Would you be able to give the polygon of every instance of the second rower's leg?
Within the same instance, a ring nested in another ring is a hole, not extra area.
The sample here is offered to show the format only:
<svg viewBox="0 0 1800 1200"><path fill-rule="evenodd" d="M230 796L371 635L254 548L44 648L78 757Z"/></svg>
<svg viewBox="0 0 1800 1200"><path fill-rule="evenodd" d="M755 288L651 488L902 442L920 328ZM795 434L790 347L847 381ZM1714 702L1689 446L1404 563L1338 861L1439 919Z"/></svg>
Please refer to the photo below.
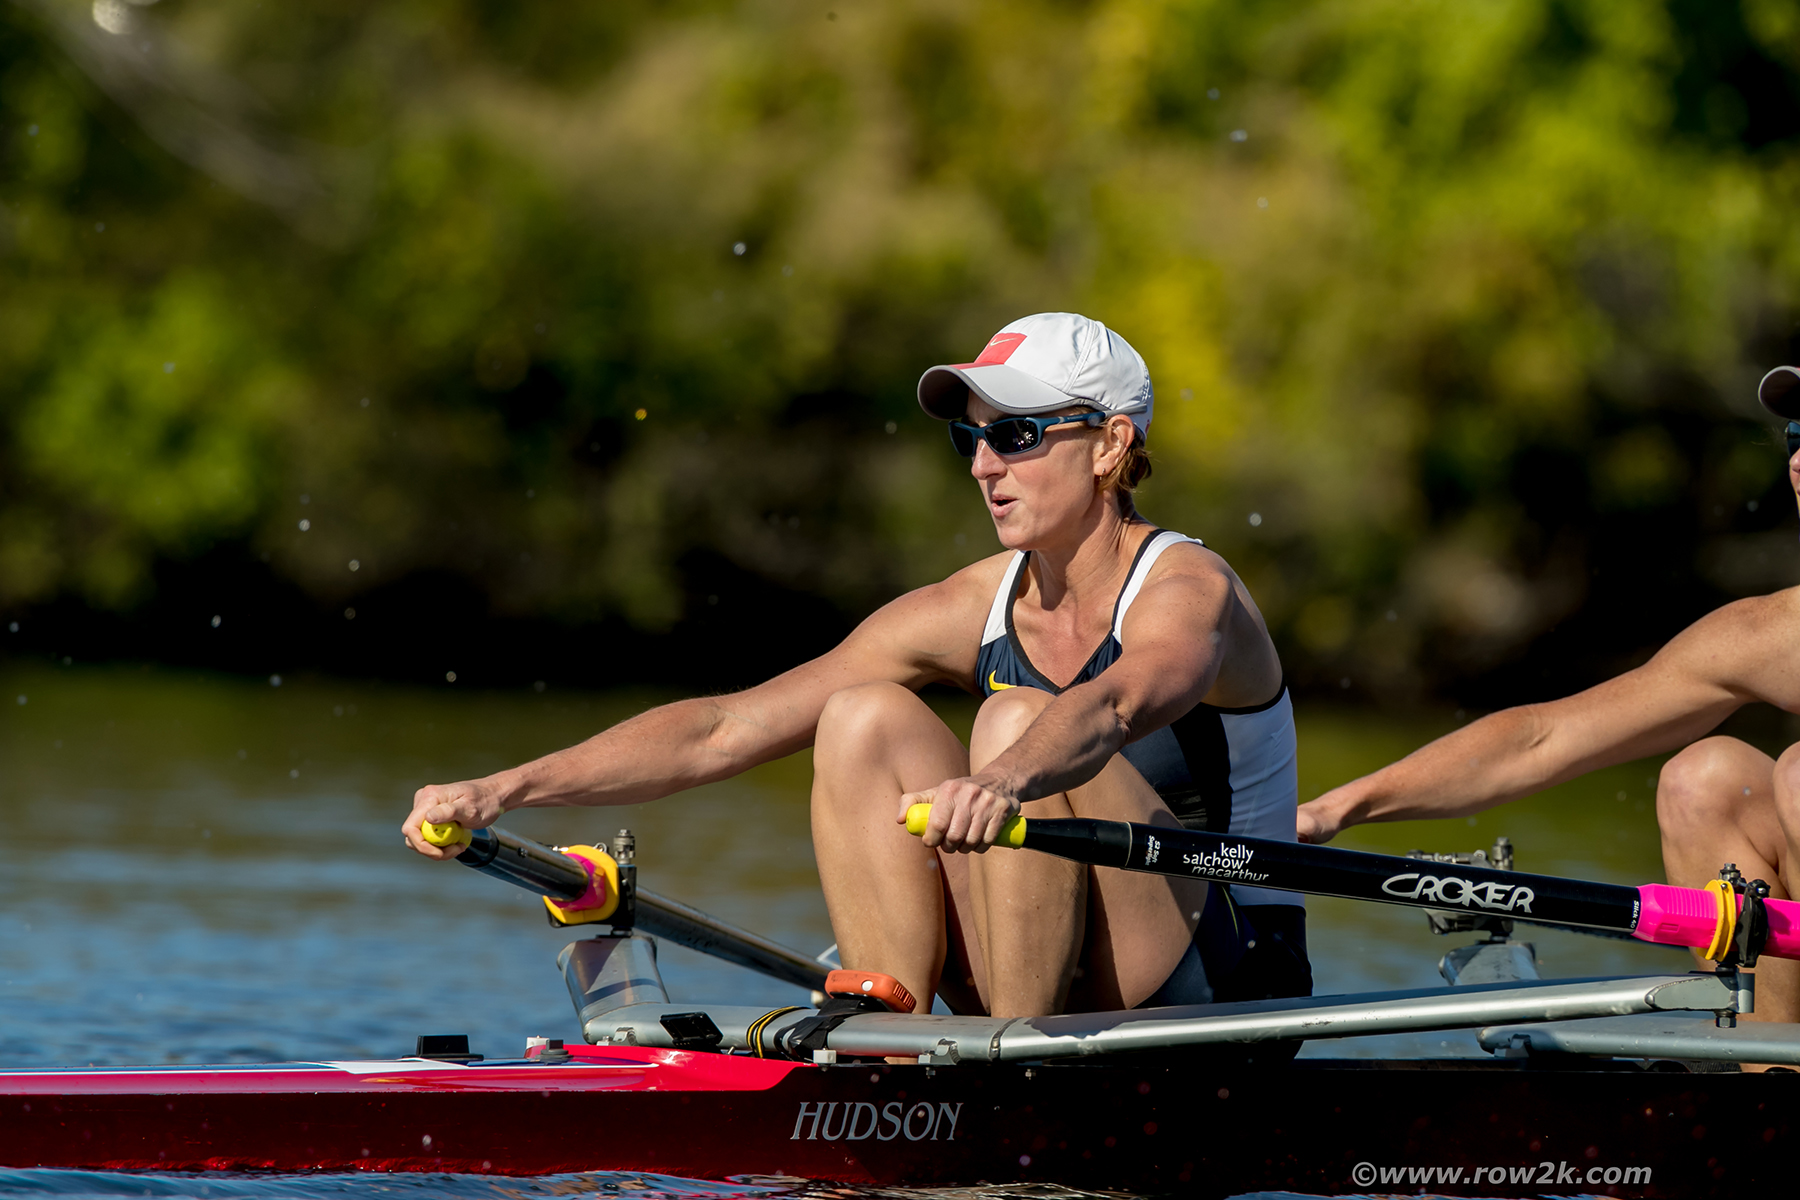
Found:
<svg viewBox="0 0 1800 1200"><path fill-rule="evenodd" d="M1788 812L1800 813L1800 768L1793 749L1783 756L1780 766L1764 753L1733 737L1708 737L1689 746L1664 765L1658 785L1657 808L1667 880L1674 885L1698 888L1716 877L1723 863L1734 862L1746 878L1767 880L1776 899L1792 895L1782 868L1793 861L1788 832L1784 831L1781 798L1786 791ZM1800 963L1763 957L1756 966L1756 1011L1749 1019L1791 1022L1800 1020ZM1783 788L1783 774L1794 780Z"/></svg>
<svg viewBox="0 0 1800 1200"><path fill-rule="evenodd" d="M981 961L982 995L992 1016L1029 1016L1064 1010L1077 965L1086 973L1074 991L1082 1009L1128 1008L1143 1001L1162 985L1186 952L1206 897L1206 884L1156 875L1084 867L1049 855L992 850L984 854L947 856L953 891L961 892L956 874L967 870L967 892ZM1078 816L1172 825L1175 821L1154 791L1129 764L1117 755L1093 781L1070 791L1028 802L1022 808L1027 818ZM1036 689L1020 688L997 693L982 705L971 739L971 763L976 770L1015 742L1053 697Z"/></svg>
<svg viewBox="0 0 1800 1200"><path fill-rule="evenodd" d="M896 683L871 683L834 693L822 712L815 741L811 817L815 855L841 962L848 967L894 975L916 999L919 1011L929 1011L946 952L945 890L936 855L893 820L901 796L968 774L968 754L956 737L917 695Z"/></svg>

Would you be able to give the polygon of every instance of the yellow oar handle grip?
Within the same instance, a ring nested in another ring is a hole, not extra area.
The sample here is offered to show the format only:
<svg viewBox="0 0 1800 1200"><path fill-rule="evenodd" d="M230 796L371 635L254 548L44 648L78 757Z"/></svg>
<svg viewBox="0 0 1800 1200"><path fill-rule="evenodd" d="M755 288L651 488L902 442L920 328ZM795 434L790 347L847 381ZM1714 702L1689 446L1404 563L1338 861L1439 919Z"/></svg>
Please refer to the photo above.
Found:
<svg viewBox="0 0 1800 1200"><path fill-rule="evenodd" d="M471 842L471 833L457 822L438 824L428 822L421 822L421 833L425 841L434 846L443 847L460 844L465 846Z"/></svg>
<svg viewBox="0 0 1800 1200"><path fill-rule="evenodd" d="M1028 819L1017 815L1003 824L995 845L1017 848L1023 847ZM922 836L926 830L932 808L932 804L920 803L909 807L906 817L906 831L915 836Z"/></svg>

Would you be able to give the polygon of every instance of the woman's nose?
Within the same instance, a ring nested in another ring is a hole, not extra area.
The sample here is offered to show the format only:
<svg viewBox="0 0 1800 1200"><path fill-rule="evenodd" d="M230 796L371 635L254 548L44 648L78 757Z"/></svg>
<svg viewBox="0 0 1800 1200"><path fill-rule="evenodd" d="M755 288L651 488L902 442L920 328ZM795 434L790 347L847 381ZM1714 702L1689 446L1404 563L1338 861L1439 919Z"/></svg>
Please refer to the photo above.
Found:
<svg viewBox="0 0 1800 1200"><path fill-rule="evenodd" d="M987 442L985 438L977 438L976 443L976 451L971 463L971 475L977 479L996 477L1005 474L1005 463Z"/></svg>

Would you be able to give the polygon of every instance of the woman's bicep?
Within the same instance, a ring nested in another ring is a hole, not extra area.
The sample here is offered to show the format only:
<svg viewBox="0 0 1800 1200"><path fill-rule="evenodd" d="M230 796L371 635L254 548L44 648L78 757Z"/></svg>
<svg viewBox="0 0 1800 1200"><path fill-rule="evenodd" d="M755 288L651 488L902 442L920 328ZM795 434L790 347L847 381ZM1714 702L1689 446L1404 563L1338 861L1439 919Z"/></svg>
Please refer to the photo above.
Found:
<svg viewBox="0 0 1800 1200"><path fill-rule="evenodd" d="M1205 699L1217 683L1229 646L1232 611L1236 602L1229 580L1222 577L1164 579L1143 590L1133 604L1122 627L1122 655L1106 672L1115 705L1131 731L1132 741L1168 724Z"/></svg>

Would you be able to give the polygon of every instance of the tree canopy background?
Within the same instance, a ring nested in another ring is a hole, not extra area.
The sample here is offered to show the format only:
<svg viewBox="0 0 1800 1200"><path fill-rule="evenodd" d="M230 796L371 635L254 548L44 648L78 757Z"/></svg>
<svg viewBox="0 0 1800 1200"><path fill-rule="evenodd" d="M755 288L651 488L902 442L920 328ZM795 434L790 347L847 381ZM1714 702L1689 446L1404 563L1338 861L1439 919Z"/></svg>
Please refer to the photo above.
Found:
<svg viewBox="0 0 1800 1200"><path fill-rule="evenodd" d="M974 486L912 394L924 366L970 358L996 327L1025 312L1070 308L1108 322L1146 355L1158 390L1145 515L1208 539L1253 588L1297 685L1380 700L1544 698L1622 666L1719 601L1800 581L1800 554L1778 439L1753 398L1761 371L1800 355L1800 3L1795 0L993 0L530 3L460 0L284 5L219 0L11 0L0 6L0 605L13 651L140 655L264 670L298 666L482 679L738 681L811 653L881 601L997 549Z"/></svg>

